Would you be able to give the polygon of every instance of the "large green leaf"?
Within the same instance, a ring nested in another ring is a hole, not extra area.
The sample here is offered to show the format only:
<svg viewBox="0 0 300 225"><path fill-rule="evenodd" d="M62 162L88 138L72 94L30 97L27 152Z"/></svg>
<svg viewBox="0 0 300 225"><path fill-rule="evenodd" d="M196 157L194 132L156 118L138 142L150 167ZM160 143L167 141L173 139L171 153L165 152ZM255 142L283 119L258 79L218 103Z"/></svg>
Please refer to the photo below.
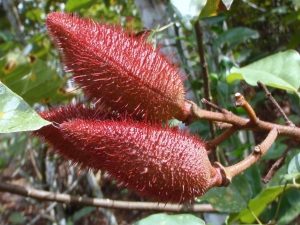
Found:
<svg viewBox="0 0 300 225"><path fill-rule="evenodd" d="M289 50L287 51L278 53L264 58L244 67L240 68L233 67L230 72L231 72L227 77L227 82L231 83L232 82L239 79L244 79L248 84L253 85L257 85L258 80L267 85L286 90L292 91L299 94L300 80L300 57L299 53L293 50Z"/></svg>
<svg viewBox="0 0 300 225"><path fill-rule="evenodd" d="M246 207L248 203L251 198L252 194L251 188L247 180L242 176L237 176L232 180L231 184L227 187L217 187L210 190L203 196L199 199L203 201L207 201L217 210L223 212L239 212Z"/></svg>
<svg viewBox="0 0 300 225"><path fill-rule="evenodd" d="M252 213L254 213L254 215L259 216L270 203L274 201L277 197L279 195L283 192L284 188L284 186L275 186L277 187L272 187L264 189L260 195L250 201L247 208L241 211L240 213L236 214L232 214L229 218L228 222L231 223L235 221L240 220L244 223L252 224L255 220L255 219ZM286 190L290 189L293 185L286 185Z"/></svg>
<svg viewBox="0 0 300 225"><path fill-rule="evenodd" d="M202 220L192 215L186 214L173 215L169 215L161 213L162 214L155 214L136 222L132 225L188 225L205 225L205 222Z"/></svg>
<svg viewBox="0 0 300 225"><path fill-rule="evenodd" d="M0 61L0 80L15 93L23 97L26 102L31 105L37 102L59 102L70 99L73 96L65 94L61 91L65 83L65 81L60 78L56 72L48 67L46 63L39 59L35 57L31 56L27 56L27 57L20 53L10 53L3 57Z"/></svg>
<svg viewBox="0 0 300 225"><path fill-rule="evenodd" d="M43 119L32 109L30 107L23 99L14 93L4 85L0 81L0 133L6 133L22 131L29 131L36 130L44 126L51 124L51 123Z"/></svg>

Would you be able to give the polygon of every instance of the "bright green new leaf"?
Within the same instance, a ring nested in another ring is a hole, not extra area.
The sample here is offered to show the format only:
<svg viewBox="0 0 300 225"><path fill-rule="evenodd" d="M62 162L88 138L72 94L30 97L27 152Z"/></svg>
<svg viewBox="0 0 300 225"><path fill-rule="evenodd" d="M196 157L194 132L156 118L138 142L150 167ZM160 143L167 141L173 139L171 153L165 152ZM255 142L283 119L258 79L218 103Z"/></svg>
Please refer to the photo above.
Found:
<svg viewBox="0 0 300 225"><path fill-rule="evenodd" d="M208 201L216 210L224 212L239 212L246 207L248 203L251 198L252 194L251 188L247 180L242 176L236 176L232 181L228 187L221 187L213 188L206 193L206 194L199 199L202 201Z"/></svg>
<svg viewBox="0 0 300 225"><path fill-rule="evenodd" d="M275 187L271 187L263 190L262 193L255 198L250 201L247 208L243 210L239 210L240 213L236 214L233 214L230 216L228 221L230 224L235 221L240 220L244 223L248 224L252 224L255 220L252 213L253 213L258 217L270 203L274 201L277 197L279 195L283 192L284 188L284 186L277 186ZM290 189L293 185L286 185L286 190Z"/></svg>
<svg viewBox="0 0 300 225"><path fill-rule="evenodd" d="M257 81L260 81L266 85L278 88L295 92L299 95L300 79L300 57L299 53L293 50L289 50L287 51L278 53L264 58L242 68L233 67L230 72L226 79L230 83L236 80L243 79L250 85L257 85Z"/></svg>
<svg viewBox="0 0 300 225"><path fill-rule="evenodd" d="M68 12L72 12L82 9L87 9L91 7L93 5L97 3L97 0L68 0L66 4L66 11Z"/></svg>
<svg viewBox="0 0 300 225"><path fill-rule="evenodd" d="M51 123L43 119L32 109L30 107L23 99L14 93L4 85L0 81L0 133L6 133L22 131L29 131L36 130L44 126L51 124Z"/></svg>
<svg viewBox="0 0 300 225"><path fill-rule="evenodd" d="M189 214L169 215L162 213L160 214L155 214L147 217L133 224L134 225L181 225L185 224L192 225L205 225L205 222L202 220L194 216Z"/></svg>

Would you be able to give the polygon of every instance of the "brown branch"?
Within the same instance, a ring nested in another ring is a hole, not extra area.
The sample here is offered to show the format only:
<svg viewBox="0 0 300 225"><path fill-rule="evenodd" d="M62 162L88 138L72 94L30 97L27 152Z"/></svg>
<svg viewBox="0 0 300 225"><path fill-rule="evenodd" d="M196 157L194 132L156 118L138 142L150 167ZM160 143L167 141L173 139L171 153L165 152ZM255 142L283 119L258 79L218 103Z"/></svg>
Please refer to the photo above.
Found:
<svg viewBox="0 0 300 225"><path fill-rule="evenodd" d="M217 111L224 113L231 113L231 112L225 109L223 109L211 102L204 98L202 98L201 101L202 103L209 106Z"/></svg>
<svg viewBox="0 0 300 225"><path fill-rule="evenodd" d="M205 56L205 52L204 48L202 35L202 31L199 20L197 20L194 26L195 27L196 39L198 48L198 52L200 60L200 65L202 72L202 76L204 87L204 98L209 99L207 100L211 101L210 87L209 80L209 74L207 62ZM206 109L208 110L211 108L208 106L206 106Z"/></svg>
<svg viewBox="0 0 300 225"><path fill-rule="evenodd" d="M188 125L189 124L198 120L209 120L211 121L227 123L233 125L237 127L237 129L246 130L251 130L269 132L276 126L278 130L279 135L286 136L299 140L300 138L300 128L282 125L278 125L273 123L266 122L261 120L259 120L257 124L255 124L249 123L249 119L242 118L232 113L228 114L221 113L209 111L201 109L194 103L190 101L188 101L191 106L191 110L190 117L185 121Z"/></svg>
<svg viewBox="0 0 300 225"><path fill-rule="evenodd" d="M205 145L206 145L206 149L208 150L212 150L216 149L216 147L227 139L232 135L238 130L235 126L232 126L229 128L220 135L213 139L214 140L207 141Z"/></svg>
<svg viewBox="0 0 300 225"><path fill-rule="evenodd" d="M258 161L268 150L274 142L277 137L278 133L278 131L276 127L274 127L269 133L265 140L259 145L257 145L254 149L253 153L251 154L243 160L234 165L227 167L223 167L220 163L216 162L214 166L220 169L224 175L225 180L223 181L224 185L225 185L229 184L232 178L244 171Z"/></svg>
<svg viewBox="0 0 300 225"><path fill-rule="evenodd" d="M106 199L102 199L85 197L81 197L65 194L54 193L35 189L18 186L10 184L0 181L0 191L5 192L16 194L23 196L45 201L52 201L69 204L73 204L85 206L93 206L98 207L118 209L135 210L144 210L148 211L153 210L157 211L180 212L217 212L211 205L207 204L197 204L189 206L181 205L163 204L159 204L156 202L137 202L121 201Z"/></svg>
<svg viewBox="0 0 300 225"><path fill-rule="evenodd" d="M271 93L269 92L267 88L262 82L258 81L257 84L262 88L263 88L266 93L266 98L270 100L273 104L279 111L282 117L284 118L285 122L286 125L289 126L295 127L295 126L292 121L290 121L282 109L277 102L273 97Z"/></svg>
<svg viewBox="0 0 300 225"><path fill-rule="evenodd" d="M204 98L209 99L207 100L211 101L210 85L209 78L209 74L207 62L205 56L205 52L203 42L202 31L199 20L198 19L195 23L194 27L195 29L196 39L198 47L198 52L200 60L200 65L202 72L202 76L204 87ZM213 123L212 121L209 121L209 127L211 139L214 139L215 137L215 132L214 128ZM214 151L212 156L212 160L215 161L216 161L218 157L216 152ZM205 107L208 110L210 110L210 106L206 104Z"/></svg>

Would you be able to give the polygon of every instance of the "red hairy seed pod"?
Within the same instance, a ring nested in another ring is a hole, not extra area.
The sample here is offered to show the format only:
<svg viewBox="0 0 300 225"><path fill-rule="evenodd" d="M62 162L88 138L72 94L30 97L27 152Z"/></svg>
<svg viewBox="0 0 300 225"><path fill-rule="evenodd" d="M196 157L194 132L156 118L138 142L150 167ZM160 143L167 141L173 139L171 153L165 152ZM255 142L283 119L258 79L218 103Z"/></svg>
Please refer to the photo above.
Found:
<svg viewBox="0 0 300 225"><path fill-rule="evenodd" d="M73 141L68 139L64 137L64 132L59 128L59 124L77 119L95 120L103 121L109 119L119 119L117 115L113 114L109 114L107 111L103 111L101 106L97 108L98 109L86 107L82 104L78 105L69 105L66 107L62 107L55 109L53 109L49 112L40 112L39 115L43 118L49 121L54 123L53 125L49 125L41 128L41 129L32 132L35 136L39 137L45 142L49 143L53 148L53 152L58 152L58 149L64 149L64 151L59 151L59 154L63 156L69 157L69 155L74 153L75 146ZM80 154L78 157L80 158Z"/></svg>
<svg viewBox="0 0 300 225"><path fill-rule="evenodd" d="M212 187L221 185L222 181L222 177L219 170L211 165L208 159L207 152L202 141L195 137L171 128L164 128L160 126L152 126L148 124L129 121L115 121L111 120L101 121L82 120L77 119L69 122L62 123L60 127L65 139L73 143L74 147L73 152L65 152L65 148L62 145L57 151L71 160L75 163L81 163L83 167L105 170L120 183L139 194L160 202L186 203L205 193Z"/></svg>
<svg viewBox="0 0 300 225"><path fill-rule="evenodd" d="M112 109L122 113L127 113L139 120L146 118L150 120L160 121L164 121L173 117L182 121L186 119L189 113L189 106L185 103L184 96L184 88L179 69L170 62L165 56L160 53L158 49L153 49L152 44L145 42L145 37L137 37L129 31L125 31L119 26L112 26L96 23L90 19L83 19L78 17L73 14L59 13L49 13L46 20L46 25L50 35L55 43L58 47L65 65L66 72L71 72L75 81L83 90L87 97L93 99L97 102L107 103Z"/></svg>

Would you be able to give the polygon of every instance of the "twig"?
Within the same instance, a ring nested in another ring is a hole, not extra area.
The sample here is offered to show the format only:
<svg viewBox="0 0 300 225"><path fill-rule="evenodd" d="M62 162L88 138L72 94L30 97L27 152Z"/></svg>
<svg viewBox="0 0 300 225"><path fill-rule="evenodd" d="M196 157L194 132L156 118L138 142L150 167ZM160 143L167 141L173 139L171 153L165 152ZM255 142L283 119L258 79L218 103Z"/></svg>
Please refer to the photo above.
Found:
<svg viewBox="0 0 300 225"><path fill-rule="evenodd" d="M53 201L68 204L75 204L79 205L100 207L107 208L119 209L134 210L147 210L145 211L153 210L157 211L180 212L217 212L211 205L207 204L197 204L189 206L181 205L163 204L159 204L156 202L137 202L121 201L106 199L102 199L85 197L81 197L65 194L54 193L35 189L31 188L22 187L6 183L1 181L0 184L0 191L5 192L16 194L23 196L45 201Z"/></svg>
<svg viewBox="0 0 300 225"><path fill-rule="evenodd" d="M270 100L273 104L279 111L282 117L284 118L285 122L286 125L289 126L295 127L295 126L292 121L290 121L282 109L277 102L273 97L271 93L269 92L267 88L262 82L258 81L257 83L259 86L263 88L266 93L266 98Z"/></svg>
<svg viewBox="0 0 300 225"><path fill-rule="evenodd" d="M24 34L21 28L22 27L18 13L12 1L10 0L2 0L3 7L6 12L8 19L16 35L19 42L20 42L24 47L26 43L25 42Z"/></svg>
<svg viewBox="0 0 300 225"><path fill-rule="evenodd" d="M269 132L276 126L278 130L279 135L286 136L293 138L297 140L300 138L300 128L296 127L287 126L283 125L279 125L272 123L259 120L258 124L253 124L249 123L249 119L242 118L232 113L228 114L226 114L215 112L204 110L199 108L195 103L188 101L191 106L191 110L190 117L185 121L188 125L189 124L198 120L209 120L211 121L227 123L235 126L239 129L248 130L260 131Z"/></svg>
<svg viewBox="0 0 300 225"><path fill-rule="evenodd" d="M259 160L267 151L274 142L277 137L278 133L278 131L276 127L274 127L269 133L265 140L259 145L257 145L254 149L253 153L251 154L243 160L234 165L227 167L223 167L220 163L216 162L215 162L214 166L220 169L224 176L224 179L223 184L226 185L230 183L233 177L234 177L248 168Z"/></svg>
<svg viewBox="0 0 300 225"><path fill-rule="evenodd" d="M220 144L227 139L232 135L238 130L235 126L232 126L229 128L220 135L215 138L212 140L206 142L206 149L209 150L213 150Z"/></svg>
<svg viewBox="0 0 300 225"><path fill-rule="evenodd" d="M28 223L28 225L32 225L40 219L40 218L45 217L45 214L49 212L55 207L56 207L57 203L58 202L53 202L53 203L49 205L46 209L42 211L42 213L38 215L34 218L32 219L30 223ZM76 187L81 179L86 175L86 173L82 173L68 188L68 189L64 191L65 194L68 193L74 189L74 187Z"/></svg>
<svg viewBox="0 0 300 225"><path fill-rule="evenodd" d="M202 98L201 101L203 104L208 105L212 108L220 112L225 113L232 113L230 112L225 109L223 109L211 102L204 98Z"/></svg>
<svg viewBox="0 0 300 225"><path fill-rule="evenodd" d="M198 19L195 23L194 28L195 26L196 39L198 47L198 52L200 60L200 64L202 72L202 76L204 87L204 98L209 99L207 100L211 101L210 85L209 78L209 74L207 62L205 56L205 52L203 42L202 31L199 20ZM215 132L214 128L213 123L212 121L209 121L209 127L211 139L215 139ZM211 160L216 161L218 158L217 152L213 150ZM205 107L208 110L210 110L210 106L206 104Z"/></svg>
<svg viewBox="0 0 300 225"><path fill-rule="evenodd" d="M270 170L269 170L267 174L262 180L262 182L266 184L267 183L271 180L276 171L279 169L282 164L283 160L285 159L287 154L291 149L292 147L296 145L296 144L295 140L292 140L291 142L283 153L272 166Z"/></svg>
<svg viewBox="0 0 300 225"><path fill-rule="evenodd" d="M37 176L39 180L42 180L42 176L36 164L36 161L33 154L34 154L33 151L35 151L31 148L29 149L30 153L30 157L32 164L32 165ZM27 146L32 146L32 145L31 143ZM29 138L29 142L32 142L31 141Z"/></svg>
<svg viewBox="0 0 300 225"><path fill-rule="evenodd" d="M98 198L103 199L104 196L99 185L93 172L94 171L91 171L87 173L87 179L90 187L91 187L93 194L93 196ZM118 224L115 216L109 209L102 208L101 210L102 212L105 216L107 220L109 225L116 225Z"/></svg>
<svg viewBox="0 0 300 225"><path fill-rule="evenodd" d="M259 121L259 120L256 115L253 109L250 105L245 99L244 96L239 93L236 93L235 96L235 106L238 107L242 107L246 112L250 120L249 123L257 124Z"/></svg>

